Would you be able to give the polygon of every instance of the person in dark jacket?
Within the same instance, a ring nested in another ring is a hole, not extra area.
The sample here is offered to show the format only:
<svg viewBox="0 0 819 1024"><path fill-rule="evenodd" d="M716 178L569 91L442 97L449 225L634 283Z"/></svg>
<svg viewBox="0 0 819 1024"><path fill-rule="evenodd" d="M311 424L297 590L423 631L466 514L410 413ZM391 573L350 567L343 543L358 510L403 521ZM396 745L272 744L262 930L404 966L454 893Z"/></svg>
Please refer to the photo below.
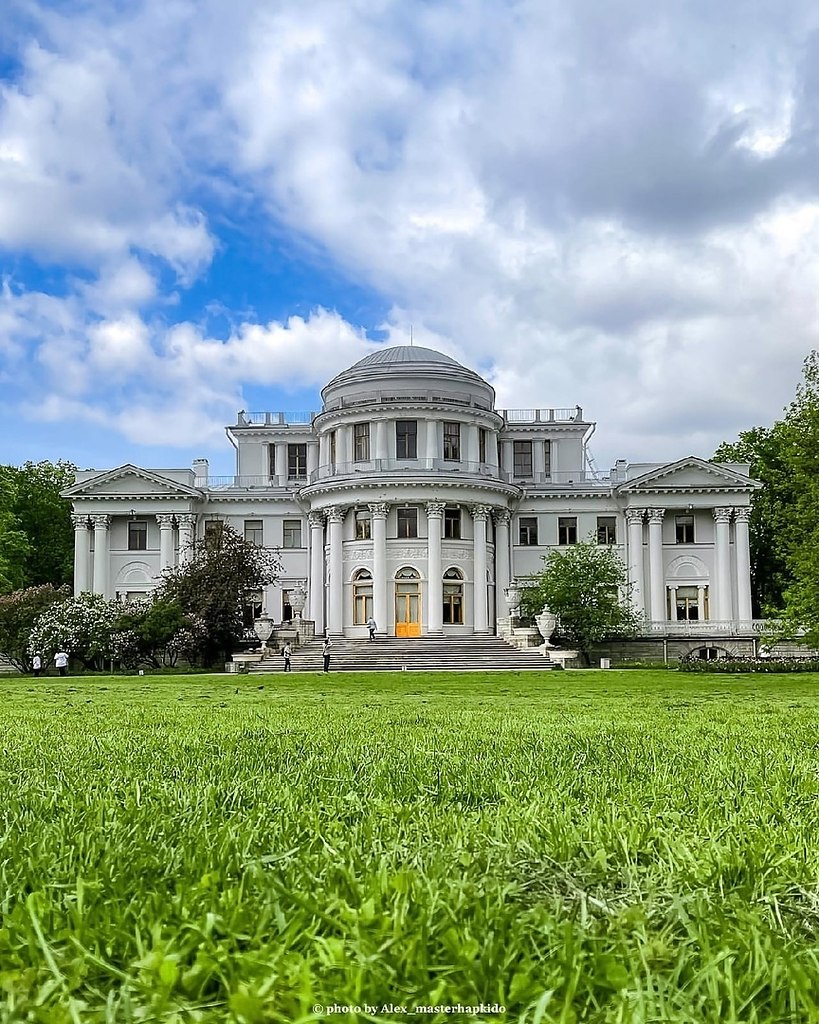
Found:
<svg viewBox="0 0 819 1024"><path fill-rule="evenodd" d="M323 670L325 673L329 672L330 658L330 649L332 645L329 637L325 637L323 648Z"/></svg>

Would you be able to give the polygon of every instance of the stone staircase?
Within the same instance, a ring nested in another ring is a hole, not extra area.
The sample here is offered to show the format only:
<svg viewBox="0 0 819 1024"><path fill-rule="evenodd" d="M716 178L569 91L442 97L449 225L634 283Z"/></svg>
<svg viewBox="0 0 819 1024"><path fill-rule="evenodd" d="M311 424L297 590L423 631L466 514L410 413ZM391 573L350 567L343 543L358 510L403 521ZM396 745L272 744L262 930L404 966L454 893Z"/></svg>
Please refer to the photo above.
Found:
<svg viewBox="0 0 819 1024"><path fill-rule="evenodd" d="M535 649L519 650L497 636L467 636L440 638L424 637L412 639L381 637L374 642L361 639L333 639L331 651L330 672L363 671L413 671L417 672L454 671L526 670L541 671L552 669L556 666ZM322 640L316 640L300 647L293 647L292 672L319 672L323 671ZM249 667L249 673L283 673L283 660L279 654L272 654L263 661Z"/></svg>

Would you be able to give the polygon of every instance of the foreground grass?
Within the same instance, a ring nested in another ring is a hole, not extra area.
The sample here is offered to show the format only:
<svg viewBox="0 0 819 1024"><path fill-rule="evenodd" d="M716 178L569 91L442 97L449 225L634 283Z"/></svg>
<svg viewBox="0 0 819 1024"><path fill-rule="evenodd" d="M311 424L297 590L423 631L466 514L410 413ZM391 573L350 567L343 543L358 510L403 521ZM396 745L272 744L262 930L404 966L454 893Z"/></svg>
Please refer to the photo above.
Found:
<svg viewBox="0 0 819 1024"><path fill-rule="evenodd" d="M417 1020L466 1019L463 1013L412 1014L422 1004L500 1004L506 1011L483 1020L634 1022L794 1022L819 1020L818 677L687 677L661 672L533 674L244 677L0 681L0 1020L5 1022L264 1021L363 1019L399 1019L384 1003L406 1007ZM362 1007L349 1015L327 1011L342 1004Z"/></svg>

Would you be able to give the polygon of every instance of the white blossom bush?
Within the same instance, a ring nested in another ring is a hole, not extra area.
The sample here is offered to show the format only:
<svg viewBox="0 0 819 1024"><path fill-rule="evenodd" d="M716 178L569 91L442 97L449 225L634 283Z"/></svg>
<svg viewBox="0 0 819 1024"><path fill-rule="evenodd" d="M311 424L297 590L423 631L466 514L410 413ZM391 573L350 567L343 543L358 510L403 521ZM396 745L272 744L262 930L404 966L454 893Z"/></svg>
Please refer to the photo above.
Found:
<svg viewBox="0 0 819 1024"><path fill-rule="evenodd" d="M36 621L29 637L28 649L31 654L39 652L46 662L53 659L55 653L61 650L82 662L87 668L104 667L104 662L116 658L114 638L123 610L118 602L106 600L102 595L83 593L47 609Z"/></svg>

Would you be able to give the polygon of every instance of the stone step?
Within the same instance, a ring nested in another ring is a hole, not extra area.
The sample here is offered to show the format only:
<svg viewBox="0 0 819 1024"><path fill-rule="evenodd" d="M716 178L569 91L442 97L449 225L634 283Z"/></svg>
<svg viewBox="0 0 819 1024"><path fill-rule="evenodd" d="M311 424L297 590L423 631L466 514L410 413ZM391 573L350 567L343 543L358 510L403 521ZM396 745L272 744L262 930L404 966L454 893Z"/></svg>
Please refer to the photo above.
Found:
<svg viewBox="0 0 819 1024"><path fill-rule="evenodd" d="M508 644L500 637L472 637L407 639L392 637L379 638L375 643L364 640L334 640L331 649L330 671L454 671L519 670L541 671L553 669L556 665L535 649L520 650ZM292 671L314 672L323 670L322 642L318 640L293 649L291 665ZM273 654L262 662L252 665L248 671L255 674L283 672L284 666L282 656Z"/></svg>

